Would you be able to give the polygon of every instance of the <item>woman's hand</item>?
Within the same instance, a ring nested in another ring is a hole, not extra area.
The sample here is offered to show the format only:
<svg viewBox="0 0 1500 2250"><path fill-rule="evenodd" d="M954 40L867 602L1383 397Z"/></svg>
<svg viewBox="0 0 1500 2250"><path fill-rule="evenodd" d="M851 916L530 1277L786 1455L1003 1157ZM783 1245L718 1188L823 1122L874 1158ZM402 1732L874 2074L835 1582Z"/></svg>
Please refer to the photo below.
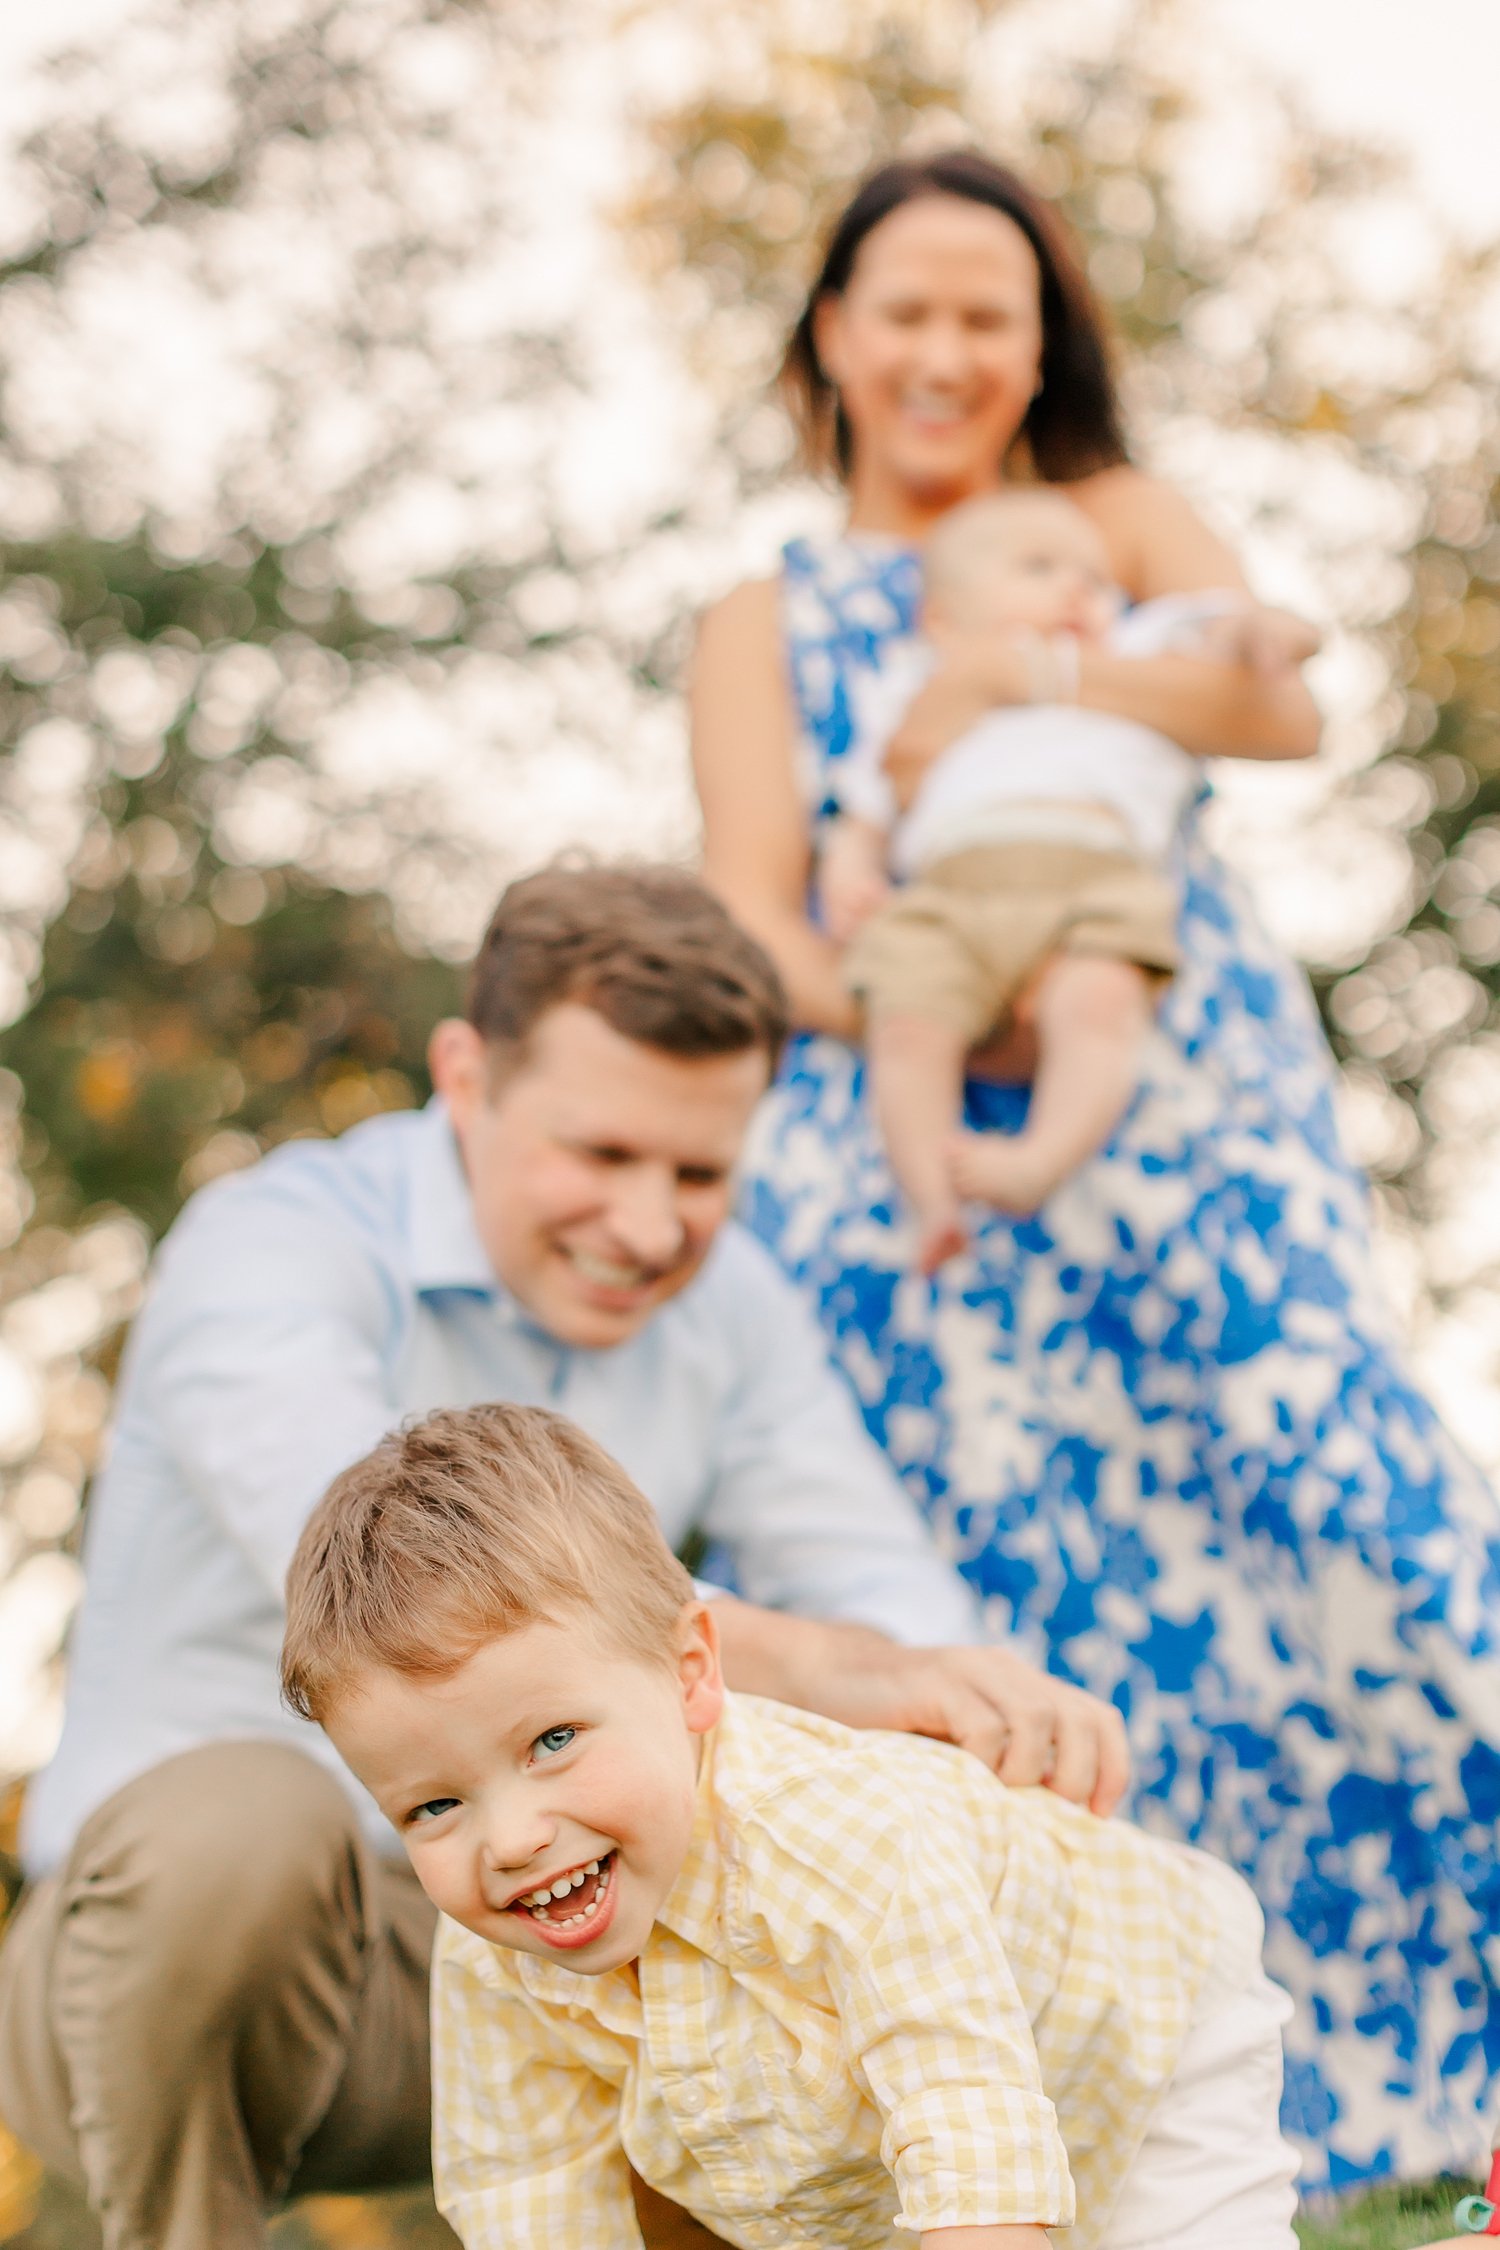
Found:
<svg viewBox="0 0 1500 2250"><path fill-rule="evenodd" d="M891 738L883 766L901 810L910 806L930 765L954 740L974 726L990 708L1031 701L1033 675L1027 644L1034 636L961 635L949 632L943 637L937 666L912 701Z"/></svg>
<svg viewBox="0 0 1500 2250"><path fill-rule="evenodd" d="M1293 672L1320 651L1323 637L1319 629L1293 613L1247 600L1242 608L1205 623L1201 632L1202 653L1217 660L1269 676Z"/></svg>
<svg viewBox="0 0 1500 2250"><path fill-rule="evenodd" d="M846 815L829 824L822 847L817 880L823 920L833 940L846 945L891 895L884 869L883 835L869 824Z"/></svg>

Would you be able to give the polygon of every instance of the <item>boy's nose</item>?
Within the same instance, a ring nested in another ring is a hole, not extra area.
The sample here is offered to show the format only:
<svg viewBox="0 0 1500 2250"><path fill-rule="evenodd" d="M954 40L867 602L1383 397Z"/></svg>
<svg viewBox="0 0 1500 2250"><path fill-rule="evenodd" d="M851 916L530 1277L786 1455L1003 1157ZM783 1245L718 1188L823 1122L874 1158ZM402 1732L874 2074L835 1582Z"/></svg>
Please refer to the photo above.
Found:
<svg viewBox="0 0 1500 2250"><path fill-rule="evenodd" d="M547 1871L543 1863L556 1838L556 1821L538 1809L511 1805L493 1807L486 1821L481 1851L489 1873L511 1880L534 1868L539 1875Z"/></svg>

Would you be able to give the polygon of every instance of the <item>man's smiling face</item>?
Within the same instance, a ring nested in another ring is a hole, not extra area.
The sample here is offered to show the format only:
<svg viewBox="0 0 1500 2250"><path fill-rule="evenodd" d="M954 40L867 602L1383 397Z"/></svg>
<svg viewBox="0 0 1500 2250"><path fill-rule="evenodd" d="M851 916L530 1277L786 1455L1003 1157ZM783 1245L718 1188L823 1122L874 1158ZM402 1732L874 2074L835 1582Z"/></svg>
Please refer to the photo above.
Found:
<svg viewBox="0 0 1500 2250"><path fill-rule="evenodd" d="M681 1058L623 1036L588 1006L563 1001L541 1016L512 1065L497 1072L497 1057L468 1023L440 1025L431 1048L434 1081L445 1098L461 1150L479 1235L499 1279L542 1328L566 1345L602 1349L628 1340L697 1273L731 1204L734 1168L753 1109L768 1080L768 1057L760 1046L705 1058Z"/></svg>

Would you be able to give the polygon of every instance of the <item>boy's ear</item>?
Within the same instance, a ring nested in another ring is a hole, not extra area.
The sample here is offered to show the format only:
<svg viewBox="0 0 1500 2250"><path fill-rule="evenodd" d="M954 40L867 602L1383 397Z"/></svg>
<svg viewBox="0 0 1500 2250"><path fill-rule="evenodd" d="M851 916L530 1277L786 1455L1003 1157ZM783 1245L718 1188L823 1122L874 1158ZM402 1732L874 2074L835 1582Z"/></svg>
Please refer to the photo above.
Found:
<svg viewBox="0 0 1500 2250"><path fill-rule="evenodd" d="M712 1604L696 1599L685 1606L679 1628L678 1674L684 1698L684 1713L690 1733L707 1733L718 1721L724 1705L724 1685L720 1661L718 1628Z"/></svg>

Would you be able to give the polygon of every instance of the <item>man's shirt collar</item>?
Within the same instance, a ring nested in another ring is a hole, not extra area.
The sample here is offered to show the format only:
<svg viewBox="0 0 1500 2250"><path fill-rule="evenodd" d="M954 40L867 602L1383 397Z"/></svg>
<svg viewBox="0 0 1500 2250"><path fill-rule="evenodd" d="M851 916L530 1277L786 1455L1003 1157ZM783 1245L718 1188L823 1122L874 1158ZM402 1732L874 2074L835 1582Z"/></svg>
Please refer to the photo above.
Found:
<svg viewBox="0 0 1500 2250"><path fill-rule="evenodd" d="M412 1157L409 1187L409 1253L412 1287L420 1294L453 1291L477 1293L512 1306L496 1275L476 1228L473 1204L452 1125L441 1097L435 1095L421 1114Z"/></svg>

